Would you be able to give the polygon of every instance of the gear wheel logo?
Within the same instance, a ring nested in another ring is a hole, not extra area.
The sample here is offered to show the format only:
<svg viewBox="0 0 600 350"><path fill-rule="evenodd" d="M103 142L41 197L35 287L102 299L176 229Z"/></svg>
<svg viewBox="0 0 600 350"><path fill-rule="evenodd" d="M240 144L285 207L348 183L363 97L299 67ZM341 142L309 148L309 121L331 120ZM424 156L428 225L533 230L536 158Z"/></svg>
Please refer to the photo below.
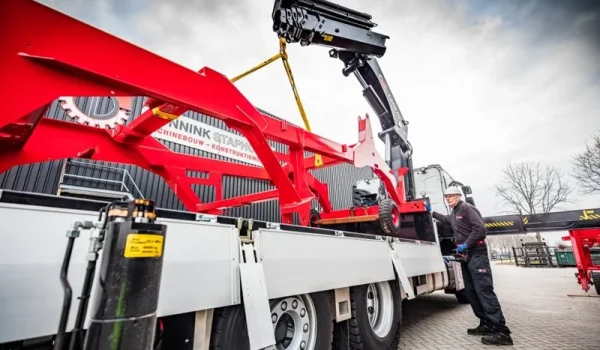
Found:
<svg viewBox="0 0 600 350"><path fill-rule="evenodd" d="M101 98L92 98L90 104L92 107L89 114L93 114L94 118L85 113L79 108L75 102L75 98L70 96L63 96L58 99L61 108L66 111L66 114L75 121L80 124L101 128L110 129L115 129L119 125L125 125L131 115L131 111L125 108L125 99L129 99L131 102L130 98L122 98L108 97L111 101L113 108L108 113L100 115L95 112L94 110Z"/></svg>

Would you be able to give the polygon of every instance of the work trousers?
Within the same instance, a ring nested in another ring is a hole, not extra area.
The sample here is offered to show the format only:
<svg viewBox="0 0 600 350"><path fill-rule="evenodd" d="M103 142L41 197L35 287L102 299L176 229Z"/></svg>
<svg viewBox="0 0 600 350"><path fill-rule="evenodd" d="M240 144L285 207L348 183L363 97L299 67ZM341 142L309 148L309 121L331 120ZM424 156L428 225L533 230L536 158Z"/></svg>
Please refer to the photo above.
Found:
<svg viewBox="0 0 600 350"><path fill-rule="evenodd" d="M484 325L496 331L508 334L512 333L506 325L505 319L497 296L494 291L492 273L486 247L476 247L468 250L468 261L461 263L463 277L465 285L465 292L474 313L480 320L480 324Z"/></svg>

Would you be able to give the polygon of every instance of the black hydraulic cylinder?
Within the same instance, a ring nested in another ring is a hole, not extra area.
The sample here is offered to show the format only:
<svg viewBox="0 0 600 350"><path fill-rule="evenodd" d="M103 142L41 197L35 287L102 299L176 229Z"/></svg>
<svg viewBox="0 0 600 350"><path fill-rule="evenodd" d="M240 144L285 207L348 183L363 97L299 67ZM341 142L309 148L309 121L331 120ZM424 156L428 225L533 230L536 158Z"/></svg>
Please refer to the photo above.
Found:
<svg viewBox="0 0 600 350"><path fill-rule="evenodd" d="M166 226L152 222L156 215L138 206L134 211L131 204L126 208L114 208L107 213L110 217L105 236L98 285L94 298L94 304L91 310L91 323L86 336L84 349L89 350L112 349L132 350L153 349L159 293L162 271ZM147 202L143 200L136 200L137 204Z"/></svg>

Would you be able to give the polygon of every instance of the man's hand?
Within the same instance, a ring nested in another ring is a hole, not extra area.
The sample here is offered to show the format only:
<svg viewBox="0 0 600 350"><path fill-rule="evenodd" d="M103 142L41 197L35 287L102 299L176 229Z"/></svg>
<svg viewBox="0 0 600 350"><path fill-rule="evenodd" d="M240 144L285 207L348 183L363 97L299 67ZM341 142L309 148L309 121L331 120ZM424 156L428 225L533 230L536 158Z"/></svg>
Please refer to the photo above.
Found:
<svg viewBox="0 0 600 350"><path fill-rule="evenodd" d="M459 245L456 250L457 250L457 253L461 253L464 250L468 248L468 245L466 243L462 243L464 244Z"/></svg>
<svg viewBox="0 0 600 350"><path fill-rule="evenodd" d="M433 211L432 210L430 203L427 201L425 201L425 205L424 203L425 209L429 212Z"/></svg>

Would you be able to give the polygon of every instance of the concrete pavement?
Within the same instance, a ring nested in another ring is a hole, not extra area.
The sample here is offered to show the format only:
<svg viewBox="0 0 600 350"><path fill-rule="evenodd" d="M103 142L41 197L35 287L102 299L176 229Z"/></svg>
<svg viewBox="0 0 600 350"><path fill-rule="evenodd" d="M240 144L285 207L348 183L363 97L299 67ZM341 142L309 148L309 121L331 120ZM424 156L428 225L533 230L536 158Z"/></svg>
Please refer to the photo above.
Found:
<svg viewBox="0 0 600 350"><path fill-rule="evenodd" d="M512 265L499 265L492 263L496 293L499 297L507 322L513 333L514 346L503 348L520 349L562 349L600 349L600 297L570 297L566 294L586 295L574 278L575 268L525 268ZM421 297L404 303L404 323L400 349L404 350L421 349L486 349L498 347L482 345L481 337L467 335L466 329L477 326L478 322L474 316L469 305L459 305L453 295L447 295L442 292ZM597 295L593 288L586 294L592 296Z"/></svg>

